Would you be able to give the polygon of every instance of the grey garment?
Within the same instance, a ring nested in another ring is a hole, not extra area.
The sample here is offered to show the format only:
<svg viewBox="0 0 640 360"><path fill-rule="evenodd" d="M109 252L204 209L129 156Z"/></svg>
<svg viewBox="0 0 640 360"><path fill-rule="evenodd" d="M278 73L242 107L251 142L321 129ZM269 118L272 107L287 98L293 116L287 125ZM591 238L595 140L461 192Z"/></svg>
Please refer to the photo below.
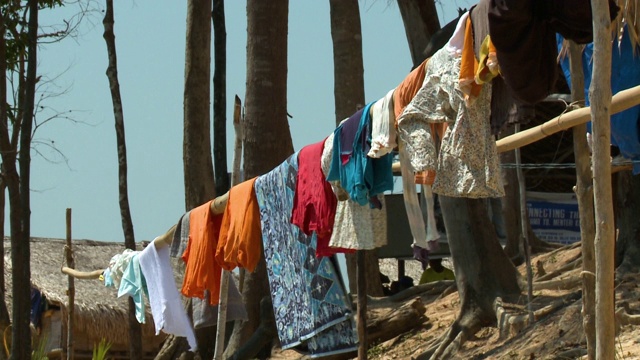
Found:
<svg viewBox="0 0 640 360"><path fill-rule="evenodd" d="M178 222L176 227L171 245L170 254L171 257L182 257L182 255L186 249L188 242L189 238L190 218L190 211L182 215Z"/></svg>
<svg viewBox="0 0 640 360"><path fill-rule="evenodd" d="M193 320L195 329L217 325L218 309L217 305L213 306L209 304L209 292L205 290L205 299L196 298L192 298ZM248 316L241 296L232 275L232 281L229 282L227 305L227 322L238 320L246 320ZM177 224L172 243L170 253L171 257L181 257L186 249L189 240L190 218L190 212L186 212L180 219Z"/></svg>
<svg viewBox="0 0 640 360"><path fill-rule="evenodd" d="M217 325L218 313L218 306L213 306L209 304L209 292L205 291L205 299L192 298L193 314L194 328L198 329ZM232 275L229 283L227 303L227 322L238 320L247 320L248 316L241 295L238 290Z"/></svg>

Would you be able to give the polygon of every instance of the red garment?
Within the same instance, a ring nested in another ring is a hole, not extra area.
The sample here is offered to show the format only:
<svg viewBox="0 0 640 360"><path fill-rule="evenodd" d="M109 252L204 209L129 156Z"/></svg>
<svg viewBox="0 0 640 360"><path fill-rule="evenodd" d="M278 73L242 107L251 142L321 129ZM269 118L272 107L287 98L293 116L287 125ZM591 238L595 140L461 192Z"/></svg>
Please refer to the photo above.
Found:
<svg viewBox="0 0 640 360"><path fill-rule="evenodd" d="M218 264L227 270L231 270L238 266L243 267L252 272L254 271L262 255L262 238L259 208L254 190L255 177L231 188L224 212L215 258Z"/></svg>
<svg viewBox="0 0 640 360"><path fill-rule="evenodd" d="M336 197L329 183L322 172L321 159L325 140L303 147L298 154L298 171L291 218L291 223L297 226L307 235L311 235L314 230L317 234L317 242L316 257L329 256L339 252L351 252L351 249L332 248L328 245L332 234L337 203Z"/></svg>
<svg viewBox="0 0 640 360"><path fill-rule="evenodd" d="M189 214L190 218L189 241L186 249L182 256L182 258L186 264L185 272L181 291L184 296L192 297L204 298L204 289L209 290L210 294L210 304L217 305L219 300L221 268L214 260L223 214L215 215L210 210L211 200L205 204L193 209Z"/></svg>

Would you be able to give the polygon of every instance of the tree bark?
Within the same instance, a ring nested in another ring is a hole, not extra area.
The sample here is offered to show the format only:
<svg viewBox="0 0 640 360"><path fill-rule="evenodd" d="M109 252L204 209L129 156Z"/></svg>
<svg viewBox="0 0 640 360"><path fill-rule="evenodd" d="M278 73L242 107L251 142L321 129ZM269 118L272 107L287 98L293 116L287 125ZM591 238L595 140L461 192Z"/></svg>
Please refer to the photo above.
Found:
<svg viewBox="0 0 640 360"><path fill-rule="evenodd" d="M576 176L577 180L575 190L579 208L581 243L581 254L584 274L582 288L583 293L582 300L583 305L582 309L583 325L586 338L588 360L595 360L596 356L595 348L596 344L595 321L595 275L595 256L594 241L595 231L593 187L590 152L586 138L587 128L586 123L573 127L573 135L574 155L576 166ZM582 54L578 45L571 41L569 47L572 102L584 101L584 75L582 65Z"/></svg>
<svg viewBox="0 0 640 360"><path fill-rule="evenodd" d="M439 196L456 276L456 281L461 301L459 315L438 345L423 354L418 358L441 359L451 357L463 343L484 326L495 326L497 321L494 306L496 299L520 295L521 277L503 250L492 227L487 226L489 219L486 206L482 199L455 198Z"/></svg>
<svg viewBox="0 0 640 360"><path fill-rule="evenodd" d="M18 184L13 184L14 190L10 197L14 197L10 202L14 205L19 204L14 215L16 217L12 223L12 247L11 251L13 288L12 335L12 359L26 359L31 357L31 334L29 321L30 307L30 169L31 159L30 155L32 128L33 123L37 66L38 4L37 0L29 0L28 5L29 18L28 23L27 48L27 68L24 93L24 99L20 132L19 166L20 174L15 173L15 160L13 164L13 171L8 175ZM14 224L19 230L14 234L13 228Z"/></svg>
<svg viewBox="0 0 640 360"><path fill-rule="evenodd" d="M68 360L74 360L74 352L73 331L74 329L73 322L75 311L75 281L74 277L69 275L68 278L68 286L67 325L67 342L66 351ZM75 269L75 263L72 250L72 245L71 208L66 208L66 243L65 254L67 267Z"/></svg>
<svg viewBox="0 0 640 360"><path fill-rule="evenodd" d="M362 50L362 39L360 14L357 0L330 0L331 33L333 48L334 74L334 89L336 125L365 105L364 76L364 70Z"/></svg>
<svg viewBox="0 0 640 360"><path fill-rule="evenodd" d="M106 42L108 57L108 67L106 72L109 82L115 121L118 160L119 196L119 203L126 248L135 250L135 239L128 198L127 171L126 142L123 110L117 71L117 58L114 29L114 19L113 0L106 0L106 9L105 16L103 20L104 31L103 36ZM142 359L142 342L141 327L135 316L135 306L133 299L129 298L128 304L129 308L129 314L128 318L129 326L130 353L131 359Z"/></svg>
<svg viewBox="0 0 640 360"><path fill-rule="evenodd" d="M638 222L638 215L640 212L640 176L636 175L632 175L631 171L623 171L614 174L615 188L615 199L616 227L619 231L615 249L616 253L617 276L631 272L636 273L640 271L640 225Z"/></svg>
<svg viewBox="0 0 640 360"><path fill-rule="evenodd" d="M595 218L596 229L594 246L598 249L595 256L596 262L596 359L602 359L614 358L615 353L615 322L610 320L614 318L614 223L612 199L610 155L610 140L611 72L611 23L607 0L592 0L594 46L593 57L593 69L592 80L589 91L593 129L593 163Z"/></svg>
<svg viewBox="0 0 640 360"><path fill-rule="evenodd" d="M225 19L224 0L213 0L212 20L214 36L214 64L213 87L213 148L215 183L216 194L223 194L229 190L230 184L228 173L227 158L226 115L226 55L227 39Z"/></svg>
<svg viewBox="0 0 640 360"><path fill-rule="evenodd" d="M185 59L184 116L183 160L184 164L185 204L186 210L190 210L212 199L215 195L215 186L211 151L210 86L211 36L211 22L212 4L211 0L188 0L187 5L187 21Z"/></svg>
<svg viewBox="0 0 640 360"><path fill-rule="evenodd" d="M5 26L4 17L0 15L0 76L0 105L0 125L3 129L7 129L7 107L6 76L7 66L5 34L6 30ZM0 244L0 251L4 254L5 219L6 193L7 189L4 170L2 169L0 180L0 219L3 219L0 223L0 238L2 241ZM4 332L6 328L10 324L10 320L5 297L6 289L4 271L0 275L0 331ZM0 149L2 149L2 161L5 162L5 149L11 145L8 142L8 130L4 130L0 130ZM5 268L4 255L0 259L1 269ZM6 356L4 352L0 350L0 359L5 360Z"/></svg>
<svg viewBox="0 0 640 360"><path fill-rule="evenodd" d="M271 1L249 0L247 6L247 83L245 103L244 132L244 173L246 179L267 173L277 166L293 153L293 147L287 119L287 45L289 0L277 0ZM270 295L265 262L263 257L254 272L246 275L242 293L248 315L248 320L236 324L224 357L229 357L243 346L260 326L260 299Z"/></svg>
<svg viewBox="0 0 640 360"><path fill-rule="evenodd" d="M397 0L398 6L402 17L406 35L414 68L421 64L425 57L424 52L433 34L440 30L440 24L434 0Z"/></svg>

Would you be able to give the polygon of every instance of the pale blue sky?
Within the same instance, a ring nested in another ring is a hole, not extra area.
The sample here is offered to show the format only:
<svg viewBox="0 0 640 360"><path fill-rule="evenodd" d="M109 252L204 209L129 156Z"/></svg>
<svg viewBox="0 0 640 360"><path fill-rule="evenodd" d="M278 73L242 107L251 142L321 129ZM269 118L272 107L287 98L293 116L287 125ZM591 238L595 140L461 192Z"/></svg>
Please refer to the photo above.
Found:
<svg viewBox="0 0 640 360"><path fill-rule="evenodd" d="M39 74L46 78L57 77L56 86L69 91L42 104L58 111L80 110L71 114L75 120L89 125L57 120L46 124L35 133L36 140L51 140L68 159L68 163L51 163L32 153L31 236L65 238L65 208L73 208L73 238L120 242L123 238L118 199L118 181L115 128L108 83L105 73L107 62L105 42L102 37L102 14L97 14L82 23L81 37L39 47ZM183 87L186 6L185 1L164 1L115 1L115 27L120 87L123 100L127 147L129 199L136 241L151 240L174 224L184 211L182 150ZM333 63L328 0L291 0L289 12L288 111L293 117L289 122L295 150L320 140L334 130ZM376 100L398 84L411 69L410 56L400 15L395 1L361 0L366 102ZM225 2L227 37L227 106L230 122L234 94L244 100L246 69L246 1L233 0ZM456 6L469 7L475 0L445 0L445 7L438 5L441 26L455 17ZM75 8L41 12L41 24L56 22L75 13ZM233 135L230 123L228 129L228 154L232 155ZM54 156L47 147L37 146L38 151Z"/></svg>

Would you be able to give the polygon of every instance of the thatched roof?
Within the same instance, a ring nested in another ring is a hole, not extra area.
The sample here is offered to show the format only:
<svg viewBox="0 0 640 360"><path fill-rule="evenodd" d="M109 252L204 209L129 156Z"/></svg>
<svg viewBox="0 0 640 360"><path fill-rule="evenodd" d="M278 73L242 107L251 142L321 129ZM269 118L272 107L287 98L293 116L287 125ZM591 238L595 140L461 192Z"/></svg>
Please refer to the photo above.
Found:
<svg viewBox="0 0 640 360"><path fill-rule="evenodd" d="M105 287L100 280L81 280L75 279L75 300L74 333L85 334L89 337L98 341L103 338L115 344L128 344L128 301L126 297L117 299L117 289ZM32 285L43 293L49 303L59 306L62 310L64 322L66 324L68 296L67 298L68 277L61 272L61 267L66 264L64 254L65 241L60 239L40 238L31 238L31 279ZM105 268L114 254L121 253L124 249L124 244L84 240L74 240L72 244L77 270L90 271ZM6 300L10 312L12 299L11 292L11 246L9 238L4 238L5 275L7 291ZM146 324L142 325L143 342L157 344L163 340L156 336L152 316L147 305Z"/></svg>

